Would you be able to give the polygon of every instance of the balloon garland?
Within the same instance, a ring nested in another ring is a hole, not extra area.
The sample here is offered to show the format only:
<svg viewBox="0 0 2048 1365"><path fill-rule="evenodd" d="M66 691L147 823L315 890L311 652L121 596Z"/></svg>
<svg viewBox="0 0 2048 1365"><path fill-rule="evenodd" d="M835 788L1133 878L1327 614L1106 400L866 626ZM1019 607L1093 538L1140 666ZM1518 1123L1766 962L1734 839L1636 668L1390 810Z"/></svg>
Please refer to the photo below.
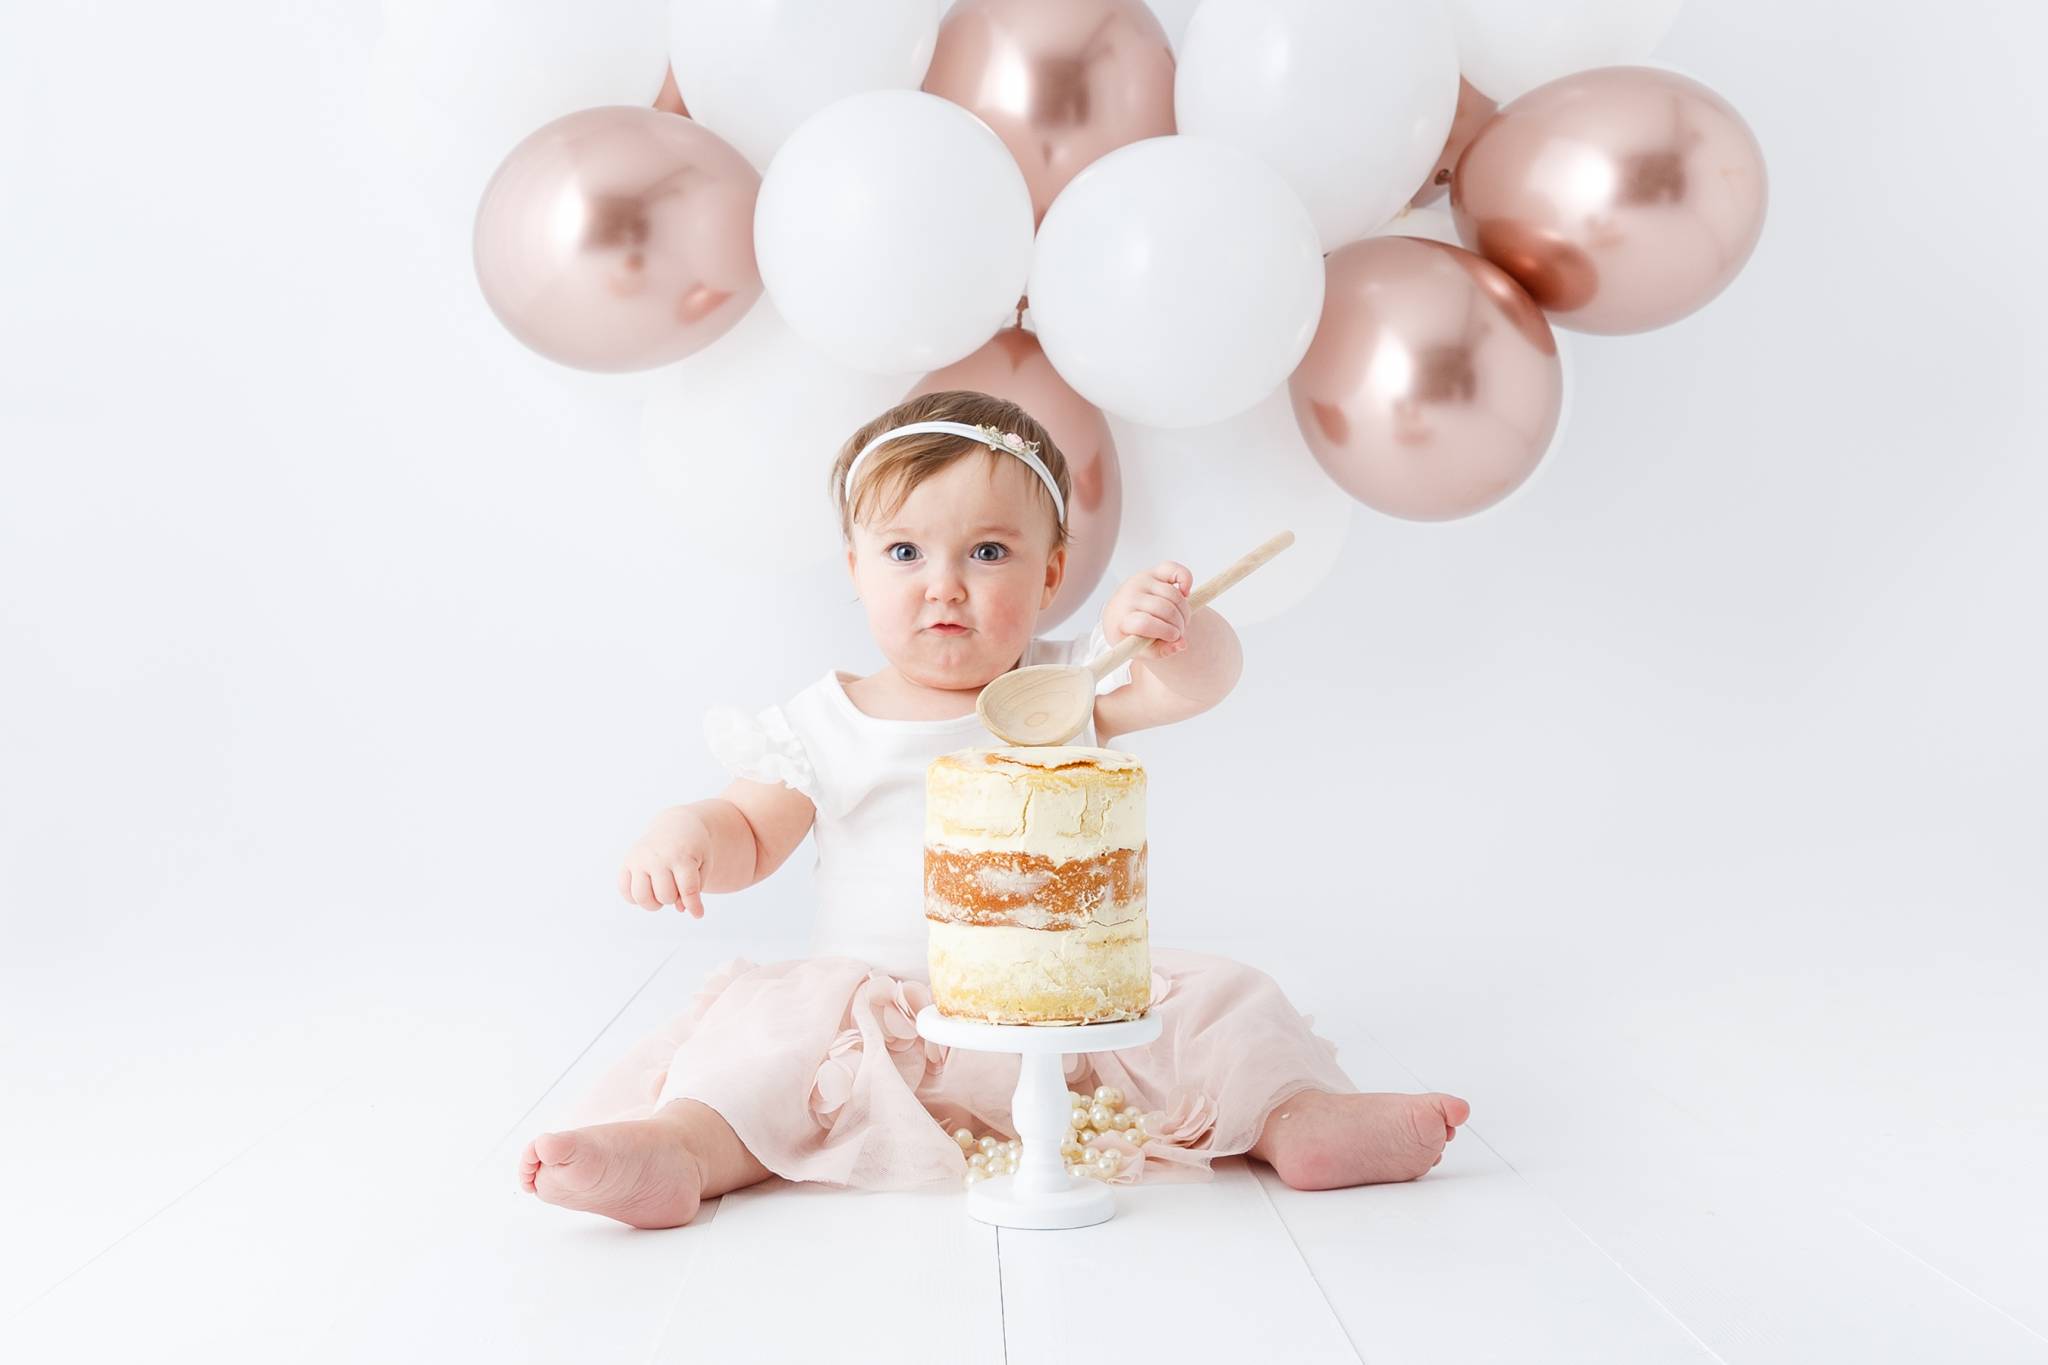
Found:
<svg viewBox="0 0 2048 1365"><path fill-rule="evenodd" d="M1763 150L1737 111L1700 81L1640 62L1674 19L1680 0L1557 0L1540 8L1508 0L1152 0L958 0L942 13L938 0L668 0L669 66L658 91L621 91L618 105L567 109L506 154L483 192L474 223L475 273L489 307L519 341L554 362L591 371L686 370L753 310L773 308L786 364L816 364L850 408L826 416L849 429L868 417L876 383L903 395L966 386L1014 399L1047 422L1076 468L1076 554L1054 620L1079 606L1107 569L1122 525L1147 519L1127 500L1119 444L1164 452L1228 429L1265 443L1228 458L1319 468L1330 496L1418 522L1469 516L1512 494L1554 445L1565 403L1556 328L1615 335L1668 326L1726 290L1758 244L1767 196ZM602 0L612 30L643 31L648 0Z"/></svg>

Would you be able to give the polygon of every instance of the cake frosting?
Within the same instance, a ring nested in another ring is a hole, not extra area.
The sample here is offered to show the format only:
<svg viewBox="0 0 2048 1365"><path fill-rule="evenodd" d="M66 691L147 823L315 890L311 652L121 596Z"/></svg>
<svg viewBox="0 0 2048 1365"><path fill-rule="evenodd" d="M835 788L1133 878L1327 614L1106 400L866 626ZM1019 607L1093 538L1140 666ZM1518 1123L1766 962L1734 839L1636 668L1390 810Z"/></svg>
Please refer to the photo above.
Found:
<svg viewBox="0 0 2048 1365"><path fill-rule="evenodd" d="M1145 772L1135 755L1079 745L961 750L937 759L927 768L925 877L928 959L934 1003L942 1014L997 1023L1071 1025L1142 1017L1149 1002L1151 976L1146 908Z"/></svg>

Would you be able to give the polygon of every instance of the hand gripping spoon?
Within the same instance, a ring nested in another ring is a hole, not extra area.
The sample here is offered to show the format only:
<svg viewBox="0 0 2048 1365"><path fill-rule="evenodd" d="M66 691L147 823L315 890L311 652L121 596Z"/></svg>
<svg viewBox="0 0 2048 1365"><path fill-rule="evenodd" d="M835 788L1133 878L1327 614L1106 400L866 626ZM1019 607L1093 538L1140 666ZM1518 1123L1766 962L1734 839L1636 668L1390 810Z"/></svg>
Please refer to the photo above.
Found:
<svg viewBox="0 0 2048 1365"><path fill-rule="evenodd" d="M1132 635L1084 665L1035 665L1010 671L989 682L980 692L976 709L981 722L991 733L1013 745L1038 746L1062 744L1080 732L1091 718L1096 686L1103 677L1156 642L1149 637ZM1293 532L1284 530L1193 591L1185 603L1190 616L1295 541Z"/></svg>

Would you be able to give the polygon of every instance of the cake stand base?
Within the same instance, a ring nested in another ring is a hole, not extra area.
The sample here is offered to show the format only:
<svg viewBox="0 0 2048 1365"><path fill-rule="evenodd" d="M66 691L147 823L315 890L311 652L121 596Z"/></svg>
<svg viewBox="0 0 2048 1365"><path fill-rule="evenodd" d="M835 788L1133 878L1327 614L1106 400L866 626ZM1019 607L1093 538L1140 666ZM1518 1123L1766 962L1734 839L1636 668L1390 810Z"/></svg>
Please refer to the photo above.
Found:
<svg viewBox="0 0 2048 1365"><path fill-rule="evenodd" d="M967 1189L967 1211L972 1218L994 1226L1023 1229L1056 1230L1084 1227L1108 1221L1115 1214L1115 1200L1111 1189L1094 1178L1065 1176L1071 1186L1064 1190L1037 1193L1019 1192L1016 1187L1017 1176L1005 1175L984 1180Z"/></svg>
<svg viewBox="0 0 2048 1365"><path fill-rule="evenodd" d="M1159 1038L1163 1027L1158 1016L1108 1023L1062 1026L1002 1025L947 1018L930 1004L919 1012L916 1022L920 1035L944 1046L1020 1054L1020 1075L1011 1110L1021 1147L1017 1173L981 1181L968 1189L967 1213L979 1221L1001 1227L1048 1230L1075 1228L1104 1222L1115 1214L1113 1190L1092 1178L1069 1176L1059 1147L1068 1127L1069 1105L1064 1063L1066 1054L1110 1051L1146 1044Z"/></svg>

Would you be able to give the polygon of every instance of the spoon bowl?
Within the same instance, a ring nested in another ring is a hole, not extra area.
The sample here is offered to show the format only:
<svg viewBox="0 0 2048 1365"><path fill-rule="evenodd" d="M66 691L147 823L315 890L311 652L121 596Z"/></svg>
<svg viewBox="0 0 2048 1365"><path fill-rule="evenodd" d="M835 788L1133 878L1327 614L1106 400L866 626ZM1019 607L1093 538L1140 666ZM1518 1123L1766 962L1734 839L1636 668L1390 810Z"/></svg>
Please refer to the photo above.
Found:
<svg viewBox="0 0 2048 1365"><path fill-rule="evenodd" d="M979 695L975 709L984 727L1009 744L1024 746L1061 745L1084 730L1092 714L1096 686L1104 676L1155 643L1150 637L1129 636L1085 665L1035 665L1009 671L986 684ZM1186 604L1190 616L1294 541L1293 532L1284 530L1193 591Z"/></svg>
<svg viewBox="0 0 2048 1365"><path fill-rule="evenodd" d="M1098 677L1085 667L1055 664L1029 666L1011 671L988 684L977 700L977 712L986 728L1013 745L1040 746L1064 744L1082 729L1091 710ZM990 693L1000 685L1002 689L991 702ZM1077 713L1084 719L1078 724L1072 719Z"/></svg>

